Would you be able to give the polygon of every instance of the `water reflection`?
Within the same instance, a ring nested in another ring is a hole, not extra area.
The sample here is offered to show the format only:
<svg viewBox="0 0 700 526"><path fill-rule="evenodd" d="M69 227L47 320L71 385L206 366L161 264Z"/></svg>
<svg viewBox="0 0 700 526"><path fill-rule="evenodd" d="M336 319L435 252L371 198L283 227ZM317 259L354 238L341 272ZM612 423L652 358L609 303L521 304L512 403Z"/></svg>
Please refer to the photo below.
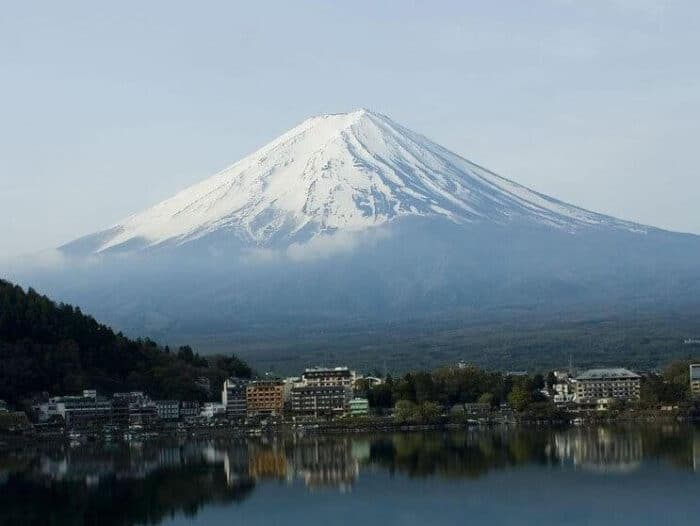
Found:
<svg viewBox="0 0 700 526"><path fill-rule="evenodd" d="M270 482L304 486L310 490L323 488L346 492L360 483L362 471L387 472L395 476L475 479L493 471L534 465L563 470L583 470L593 473L630 475L649 460L662 461L674 469L700 471L700 432L689 427L676 425L656 428L610 428L550 430L497 429L347 437L298 437L240 440L217 440L128 444L89 444L75 448L67 447L40 448L0 455L0 524L86 523L116 524L157 523L174 514L196 515L204 506L217 503L235 503L247 499L259 484Z"/></svg>
<svg viewBox="0 0 700 526"><path fill-rule="evenodd" d="M632 472L640 466L643 458L643 436L640 430L613 430L602 428L597 429L583 430L575 432L557 434L554 438L554 446L558 457L564 461L571 460L575 466L585 470L604 472Z"/></svg>

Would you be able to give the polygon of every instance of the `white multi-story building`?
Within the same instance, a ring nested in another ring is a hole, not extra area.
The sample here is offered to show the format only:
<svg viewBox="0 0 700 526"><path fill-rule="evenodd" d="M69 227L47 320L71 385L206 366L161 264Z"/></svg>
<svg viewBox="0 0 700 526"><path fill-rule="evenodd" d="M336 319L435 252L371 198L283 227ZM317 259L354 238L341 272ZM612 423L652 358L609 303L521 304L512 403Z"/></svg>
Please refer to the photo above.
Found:
<svg viewBox="0 0 700 526"><path fill-rule="evenodd" d="M302 375L302 385L309 387L333 387L338 386L352 388L356 378L356 373L347 367L337 367L333 368L314 368L306 369Z"/></svg>
<svg viewBox="0 0 700 526"><path fill-rule="evenodd" d="M324 368L307 368L299 379L290 378L285 383L285 393L288 398L288 404L293 412L299 414L318 415L338 415L345 414L348 410L348 404L351 398L357 376L355 372L346 367Z"/></svg>
<svg viewBox="0 0 700 526"><path fill-rule="evenodd" d="M112 418L112 404L110 400L98 396L96 390L84 390L82 396L65 396L51 397L48 401L37 404L33 408L40 423L47 422L54 417L61 417L69 427L75 427L83 425L106 423Z"/></svg>
<svg viewBox="0 0 700 526"><path fill-rule="evenodd" d="M606 368L602 369L590 369L575 378L575 402L579 404L596 404L600 400L636 400L640 398L641 378L638 374L623 368Z"/></svg>
<svg viewBox="0 0 700 526"><path fill-rule="evenodd" d="M154 401L158 417L162 420L175 420L179 419L180 415L180 405L179 401L175 400L158 400Z"/></svg>
<svg viewBox="0 0 700 526"><path fill-rule="evenodd" d="M292 388L291 408L293 412L299 415L305 415L317 417L322 416L336 416L345 414L348 410L348 404L352 396L352 389L348 387L340 385L312 385L310 386L300 386Z"/></svg>
<svg viewBox="0 0 700 526"><path fill-rule="evenodd" d="M203 404L201 409L200 416L211 419L217 416L222 416L226 414L226 409L224 405L219 403L214 403L208 402Z"/></svg>
<svg viewBox="0 0 700 526"><path fill-rule="evenodd" d="M553 400L555 404L562 404L569 403L574 401L576 392L575 389L575 381L571 380L565 380L567 381L562 381L555 384L553 386L554 393Z"/></svg>
<svg viewBox="0 0 700 526"><path fill-rule="evenodd" d="M195 418L199 416L201 410L201 406L200 402L194 401L181 401L180 404L180 417L184 419Z"/></svg>
<svg viewBox="0 0 700 526"><path fill-rule="evenodd" d="M693 397L700 397L700 364L691 364L689 374L690 372L690 385L691 393Z"/></svg>
<svg viewBox="0 0 700 526"><path fill-rule="evenodd" d="M288 377L283 380L283 395L285 406L289 406L291 402L292 390L295 387L300 387L304 385L302 381L301 377Z"/></svg>

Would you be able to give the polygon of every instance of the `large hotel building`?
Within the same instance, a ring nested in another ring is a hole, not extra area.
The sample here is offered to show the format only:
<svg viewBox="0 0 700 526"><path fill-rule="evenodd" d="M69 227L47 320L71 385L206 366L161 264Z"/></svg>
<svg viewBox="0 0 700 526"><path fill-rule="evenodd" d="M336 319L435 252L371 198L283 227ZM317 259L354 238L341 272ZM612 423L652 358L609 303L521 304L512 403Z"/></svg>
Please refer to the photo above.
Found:
<svg viewBox="0 0 700 526"><path fill-rule="evenodd" d="M602 399L635 400L640 398L641 377L635 373L623 368L607 368L605 369L591 369L576 377L575 382L575 401L580 404L593 403Z"/></svg>

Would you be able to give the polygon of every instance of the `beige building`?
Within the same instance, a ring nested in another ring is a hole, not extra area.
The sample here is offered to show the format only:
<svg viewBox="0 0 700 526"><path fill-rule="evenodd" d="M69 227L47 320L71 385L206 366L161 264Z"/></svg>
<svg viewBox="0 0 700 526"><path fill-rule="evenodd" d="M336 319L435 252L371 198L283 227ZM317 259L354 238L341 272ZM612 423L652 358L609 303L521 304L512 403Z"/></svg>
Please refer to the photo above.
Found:
<svg viewBox="0 0 700 526"><path fill-rule="evenodd" d="M246 403L248 416L267 415L282 415L284 404L284 382L277 380L262 380L260 381L253 381L246 386Z"/></svg>

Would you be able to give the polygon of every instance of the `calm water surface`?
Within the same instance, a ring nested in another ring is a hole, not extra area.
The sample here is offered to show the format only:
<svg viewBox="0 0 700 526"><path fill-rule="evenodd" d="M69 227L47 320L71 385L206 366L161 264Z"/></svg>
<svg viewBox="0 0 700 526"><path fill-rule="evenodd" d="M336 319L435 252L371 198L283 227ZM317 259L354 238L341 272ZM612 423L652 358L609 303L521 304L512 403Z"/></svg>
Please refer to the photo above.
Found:
<svg viewBox="0 0 700 526"><path fill-rule="evenodd" d="M609 428L557 430L484 430L342 437L300 437L284 439L181 441L43 448L0 455L0 524L203 525L332 525L336 524L369 525L417 524L618 525L691 525L700 523L700 428L678 425L659 427Z"/></svg>

